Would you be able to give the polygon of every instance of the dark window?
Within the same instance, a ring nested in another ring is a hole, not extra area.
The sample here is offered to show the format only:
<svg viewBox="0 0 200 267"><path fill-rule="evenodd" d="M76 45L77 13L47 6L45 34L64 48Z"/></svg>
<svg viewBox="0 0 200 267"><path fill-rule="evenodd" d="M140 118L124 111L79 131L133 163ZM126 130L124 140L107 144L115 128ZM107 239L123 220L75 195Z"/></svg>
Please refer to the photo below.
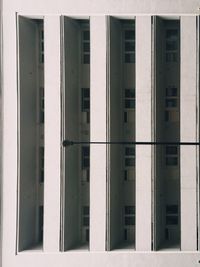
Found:
<svg viewBox="0 0 200 267"><path fill-rule="evenodd" d="M40 106L40 112L39 110L40 114L40 123L44 123L44 89L42 86L40 89L40 100L39 98Z"/></svg>
<svg viewBox="0 0 200 267"><path fill-rule="evenodd" d="M39 241L42 242L43 238L43 215L44 211L43 210L43 206L39 206Z"/></svg>
<svg viewBox="0 0 200 267"><path fill-rule="evenodd" d="M85 64L89 64L90 62L90 55L88 54L84 54L83 57L83 63Z"/></svg>
<svg viewBox="0 0 200 267"><path fill-rule="evenodd" d="M82 35L82 60L83 64L90 64L90 31L88 30L83 30Z"/></svg>
<svg viewBox="0 0 200 267"><path fill-rule="evenodd" d="M177 166L178 165L178 161L177 157L167 157L166 160L166 165L171 166Z"/></svg>
<svg viewBox="0 0 200 267"><path fill-rule="evenodd" d="M135 166L135 147L131 146L127 147L125 147L125 167L128 167Z"/></svg>
<svg viewBox="0 0 200 267"><path fill-rule="evenodd" d="M125 56L125 63L135 63L135 54L130 53L126 53Z"/></svg>
<svg viewBox="0 0 200 267"><path fill-rule="evenodd" d="M177 96L177 88L172 87L170 88L166 88L166 96L168 97L172 97L175 96L173 97Z"/></svg>
<svg viewBox="0 0 200 267"><path fill-rule="evenodd" d="M89 226L89 217L83 217L83 226Z"/></svg>
<svg viewBox="0 0 200 267"><path fill-rule="evenodd" d="M90 89L88 88L82 88L82 111L89 111L90 107Z"/></svg>
<svg viewBox="0 0 200 267"><path fill-rule="evenodd" d="M135 31L133 30L125 30L125 40L131 40L135 39Z"/></svg>
<svg viewBox="0 0 200 267"><path fill-rule="evenodd" d="M166 225L178 225L178 216L168 216L170 215L166 216Z"/></svg>
<svg viewBox="0 0 200 267"><path fill-rule="evenodd" d="M124 240L125 240L129 239L127 237L127 229L124 229Z"/></svg>
<svg viewBox="0 0 200 267"><path fill-rule="evenodd" d="M89 215L89 206L84 206L83 209L83 215Z"/></svg>
<svg viewBox="0 0 200 267"><path fill-rule="evenodd" d="M86 242L89 242L89 229L86 229Z"/></svg>
<svg viewBox="0 0 200 267"><path fill-rule="evenodd" d="M125 206L125 213L126 215L135 214L135 206Z"/></svg>
<svg viewBox="0 0 200 267"><path fill-rule="evenodd" d="M39 158L40 163L39 164L40 182L43 183L44 181L44 147L40 147L39 150L40 155Z"/></svg>
<svg viewBox="0 0 200 267"><path fill-rule="evenodd" d="M90 31L88 30L84 30L83 33L83 40L85 41L89 41L90 39Z"/></svg>
<svg viewBox="0 0 200 267"><path fill-rule="evenodd" d="M172 107L177 107L177 99L166 99L165 104L165 106L169 108Z"/></svg>
<svg viewBox="0 0 200 267"><path fill-rule="evenodd" d="M167 205L166 208L166 213L174 214L178 214L178 205Z"/></svg>
<svg viewBox="0 0 200 267"><path fill-rule="evenodd" d="M177 155L178 151L178 150L177 146L166 146L166 154L169 155Z"/></svg>
<svg viewBox="0 0 200 267"><path fill-rule="evenodd" d="M89 168L89 167L90 159L89 161L90 151L89 146L85 146L83 147L82 148L82 169Z"/></svg>
<svg viewBox="0 0 200 267"><path fill-rule="evenodd" d="M126 52L130 52L135 51L135 43L130 41L126 41L125 44L125 50Z"/></svg>
<svg viewBox="0 0 200 267"><path fill-rule="evenodd" d="M127 217L126 215L125 220L125 224L126 226L131 225L135 225L135 220L134 216Z"/></svg>

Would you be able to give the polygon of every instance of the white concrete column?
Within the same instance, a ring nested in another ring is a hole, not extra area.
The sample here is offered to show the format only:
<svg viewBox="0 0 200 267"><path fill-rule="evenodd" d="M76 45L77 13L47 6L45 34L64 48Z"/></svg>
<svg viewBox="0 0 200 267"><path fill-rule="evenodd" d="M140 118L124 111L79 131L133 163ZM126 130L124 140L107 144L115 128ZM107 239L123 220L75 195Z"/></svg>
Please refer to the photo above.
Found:
<svg viewBox="0 0 200 267"><path fill-rule="evenodd" d="M181 142L196 142L196 120L197 116L196 109L197 86L196 73L197 73L196 58L196 17L194 16L183 16L181 19L181 77L180 98L180 126ZM181 146L180 151L180 168L181 190L181 250L191 250L193 251L197 249L197 227L196 186L196 182L197 174L196 170L197 166L196 155L196 146Z"/></svg>
<svg viewBox="0 0 200 267"><path fill-rule="evenodd" d="M107 68L106 53L107 41L106 34L107 20L106 16L92 16L90 19L90 27L91 37L90 41L91 45L91 89L90 87L91 95L91 112L91 121L90 125L91 129L91 141L106 141L106 110L107 106L106 99L107 90L106 73ZM106 247L106 157L106 145L91 145L90 154L90 226L90 251L105 251Z"/></svg>
<svg viewBox="0 0 200 267"><path fill-rule="evenodd" d="M60 123L61 119L60 108L60 16L45 16L44 23L44 40L45 48L44 46L45 59L44 63L45 79L45 87L44 91L45 103L45 131L44 136L45 148L44 188L44 251L49 252L54 252L59 251L60 227L60 147L61 143L60 136Z"/></svg>
<svg viewBox="0 0 200 267"><path fill-rule="evenodd" d="M152 127L151 123L151 99L152 95L151 88L151 16L137 16L136 19L136 141L151 141L151 131ZM151 146L136 146L136 250L145 251L151 251L151 177Z"/></svg>

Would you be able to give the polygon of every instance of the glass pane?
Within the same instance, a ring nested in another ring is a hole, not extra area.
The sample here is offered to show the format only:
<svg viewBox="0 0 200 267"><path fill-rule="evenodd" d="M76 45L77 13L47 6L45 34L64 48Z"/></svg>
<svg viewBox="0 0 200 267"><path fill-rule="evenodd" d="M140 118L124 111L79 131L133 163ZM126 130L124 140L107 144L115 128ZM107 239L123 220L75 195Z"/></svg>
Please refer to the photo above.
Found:
<svg viewBox="0 0 200 267"><path fill-rule="evenodd" d="M89 217L83 217L83 226L89 226Z"/></svg>
<svg viewBox="0 0 200 267"><path fill-rule="evenodd" d="M135 42L125 42L125 51L128 52L136 50L135 49Z"/></svg>
<svg viewBox="0 0 200 267"><path fill-rule="evenodd" d="M134 109L135 107L135 100L131 100L127 99L125 101L125 108L128 108L126 109L130 108Z"/></svg>
<svg viewBox="0 0 200 267"><path fill-rule="evenodd" d="M129 216L131 217L125 217L125 225L135 225L135 220L134 216Z"/></svg>
<svg viewBox="0 0 200 267"><path fill-rule="evenodd" d="M166 160L166 165L171 166L177 166L178 164L178 158L176 157L167 157Z"/></svg>
<svg viewBox="0 0 200 267"><path fill-rule="evenodd" d="M125 63L135 63L135 54L133 53L128 53L130 54L126 53L125 56Z"/></svg>
<svg viewBox="0 0 200 267"><path fill-rule="evenodd" d="M84 54L83 59L83 63L85 64L89 64L90 62L90 55L88 54Z"/></svg>
<svg viewBox="0 0 200 267"><path fill-rule="evenodd" d="M125 97L128 98L135 98L135 89L125 89Z"/></svg>
<svg viewBox="0 0 200 267"><path fill-rule="evenodd" d="M85 100L84 99L83 104L82 110L84 111L85 110L89 110L90 106L90 101L89 100Z"/></svg>
<svg viewBox="0 0 200 267"><path fill-rule="evenodd" d="M90 43L88 42L84 42L83 45L83 51L86 52L90 52Z"/></svg>
<svg viewBox="0 0 200 267"><path fill-rule="evenodd" d="M82 168L89 168L89 158L84 158L82 164Z"/></svg>
<svg viewBox="0 0 200 267"><path fill-rule="evenodd" d="M82 97L87 98L91 97L90 96L90 92L89 88L82 88Z"/></svg>
<svg viewBox="0 0 200 267"><path fill-rule="evenodd" d="M171 41L176 40L178 39L178 30L176 29L167 29L166 32L166 39L169 40L173 40Z"/></svg>
<svg viewBox="0 0 200 267"><path fill-rule="evenodd" d="M85 157L89 157L89 147L82 147L82 156Z"/></svg>
<svg viewBox="0 0 200 267"><path fill-rule="evenodd" d="M177 99L166 99L165 104L166 107L177 107Z"/></svg>
<svg viewBox="0 0 200 267"><path fill-rule="evenodd" d="M135 206L125 206L125 214L128 215L135 214Z"/></svg>
<svg viewBox="0 0 200 267"><path fill-rule="evenodd" d="M135 159L133 158L125 158L125 165L126 167L135 166Z"/></svg>
<svg viewBox="0 0 200 267"><path fill-rule="evenodd" d="M166 208L166 213L174 214L178 214L178 205L167 205Z"/></svg>
<svg viewBox="0 0 200 267"><path fill-rule="evenodd" d="M125 155L128 156L134 156L135 154L135 147L126 147L125 150Z"/></svg>
<svg viewBox="0 0 200 267"><path fill-rule="evenodd" d="M166 88L166 96L177 96L177 88Z"/></svg>
<svg viewBox="0 0 200 267"><path fill-rule="evenodd" d="M125 30L125 40L131 40L135 39L135 31L133 30Z"/></svg>
<svg viewBox="0 0 200 267"><path fill-rule="evenodd" d="M166 154L169 155L177 155L178 154L178 150L177 146L166 146Z"/></svg>
<svg viewBox="0 0 200 267"><path fill-rule="evenodd" d="M170 215L166 216L166 224L169 225L177 225L178 223L178 216L168 216Z"/></svg>
<svg viewBox="0 0 200 267"><path fill-rule="evenodd" d="M89 42L90 38L90 31L89 30L85 30L84 32L83 30L83 40L88 40Z"/></svg>
<svg viewBox="0 0 200 267"><path fill-rule="evenodd" d="M166 50L169 51L173 51L178 49L178 46L177 41L166 41Z"/></svg>
<svg viewBox="0 0 200 267"><path fill-rule="evenodd" d="M89 215L89 206L83 206L83 215Z"/></svg>

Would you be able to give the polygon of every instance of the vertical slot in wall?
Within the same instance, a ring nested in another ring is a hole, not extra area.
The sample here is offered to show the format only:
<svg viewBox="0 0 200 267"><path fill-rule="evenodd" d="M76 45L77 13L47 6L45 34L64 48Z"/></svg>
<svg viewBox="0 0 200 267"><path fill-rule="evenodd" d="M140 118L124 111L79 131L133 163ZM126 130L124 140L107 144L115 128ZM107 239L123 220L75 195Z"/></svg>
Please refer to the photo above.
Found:
<svg viewBox="0 0 200 267"><path fill-rule="evenodd" d="M31 19L20 16L18 18L18 193L18 251L22 251L28 249L41 248L43 241L43 214L44 158L44 44L43 23L43 19Z"/></svg>
<svg viewBox="0 0 200 267"><path fill-rule="evenodd" d="M124 141L126 142L135 140L135 22L133 19L127 20L120 20L110 16L110 55L109 62L110 66L109 103L109 118L110 122L109 129L109 141ZM121 248L122 249L133 249L135 246L135 146L131 145L117 145L109 145L110 162L109 179L109 225L108 227L110 244L108 244L110 250Z"/></svg>
<svg viewBox="0 0 200 267"><path fill-rule="evenodd" d="M179 20L169 20L156 17L154 26L156 30L155 35L155 102L156 108L155 121L156 127L155 138L157 142L180 142L180 24ZM155 172L155 229L155 249L180 249L180 155L180 149L179 145L160 145L155 147L155 157L156 161Z"/></svg>
<svg viewBox="0 0 200 267"><path fill-rule="evenodd" d="M63 19L63 37L64 67L63 118L63 139L90 142L90 25L88 19L81 20L77 20L65 17ZM63 250L78 249L89 249L89 232L90 214L89 194L90 180L90 147L88 143L84 145L75 145L65 148L63 157L64 165L64 190L63 194L64 198L63 211Z"/></svg>

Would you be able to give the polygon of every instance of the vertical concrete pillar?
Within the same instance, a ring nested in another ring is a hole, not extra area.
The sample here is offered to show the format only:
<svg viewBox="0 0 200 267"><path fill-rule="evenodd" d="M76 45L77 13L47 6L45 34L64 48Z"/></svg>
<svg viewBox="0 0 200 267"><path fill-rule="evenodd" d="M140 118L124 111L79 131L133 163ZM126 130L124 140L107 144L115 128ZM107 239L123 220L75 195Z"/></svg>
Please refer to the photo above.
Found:
<svg viewBox="0 0 200 267"><path fill-rule="evenodd" d="M152 137L151 104L152 93L151 88L151 16L138 16L136 19L136 141L151 141ZM151 174L152 165L151 154L152 148L149 146L136 146L136 250L145 251L150 251L151 249Z"/></svg>
<svg viewBox="0 0 200 267"><path fill-rule="evenodd" d="M60 108L60 16L46 16L44 22L44 41L45 45L44 49L45 57L45 70L44 68L45 76L45 87L44 91L45 103L45 117L44 138L45 146L44 191L44 251L49 252L54 252L59 251L60 229L60 147L61 143L60 136L61 136L60 131L61 128L60 123L61 119Z"/></svg>
<svg viewBox="0 0 200 267"><path fill-rule="evenodd" d="M107 73L106 75L107 67L107 59L106 54L107 40L106 36L107 20L106 16L93 16L90 18L91 44L91 113L91 142L100 141L106 141L107 129L106 112L107 106ZM106 247L106 164L107 154L106 145L91 145L90 154L90 230L90 251L105 251Z"/></svg>
<svg viewBox="0 0 200 267"><path fill-rule="evenodd" d="M181 77L180 102L180 124L181 142L195 142L197 137L197 130L196 125L197 113L196 107L197 85L196 72L197 74L196 55L197 48L196 43L196 16L183 16L181 19ZM197 171L196 150L196 146L181 146L180 151L180 166L181 188L181 250L191 250L193 251L197 249L197 222L196 189Z"/></svg>

